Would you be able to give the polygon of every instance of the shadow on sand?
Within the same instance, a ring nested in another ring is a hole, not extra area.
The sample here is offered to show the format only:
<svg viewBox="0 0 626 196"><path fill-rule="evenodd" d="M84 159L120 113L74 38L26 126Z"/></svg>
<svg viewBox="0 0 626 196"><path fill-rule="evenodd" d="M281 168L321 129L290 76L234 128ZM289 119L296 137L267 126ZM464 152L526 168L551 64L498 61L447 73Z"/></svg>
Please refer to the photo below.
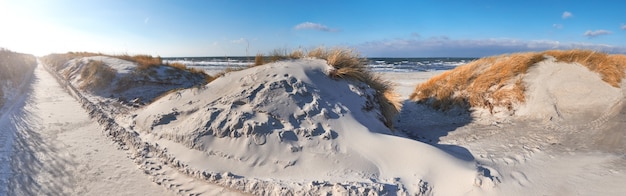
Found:
<svg viewBox="0 0 626 196"><path fill-rule="evenodd" d="M41 124L41 117L35 112L39 108L35 108L33 84L37 82L38 78L34 76L21 100L17 102L12 113L6 115L10 122L8 127L4 127L2 131L9 131L14 134L14 138L11 158L10 162L11 168L11 173L8 182L8 195L43 195L47 194L58 195L63 195L72 190L75 183L72 178L68 178L71 174L68 169L76 166L76 164L65 158L57 155L58 149L50 144L50 142L41 134L47 132L45 125Z"/></svg>
<svg viewBox="0 0 626 196"><path fill-rule="evenodd" d="M472 122L472 118L469 112L463 111L456 111L444 112L436 110L427 105L405 100L402 109L394 121L396 131L400 131L406 134L409 138L429 144L442 150L453 156L462 160L469 161L474 160L474 156L465 148L457 145L439 144L440 140L439 138L447 135L451 132Z"/></svg>

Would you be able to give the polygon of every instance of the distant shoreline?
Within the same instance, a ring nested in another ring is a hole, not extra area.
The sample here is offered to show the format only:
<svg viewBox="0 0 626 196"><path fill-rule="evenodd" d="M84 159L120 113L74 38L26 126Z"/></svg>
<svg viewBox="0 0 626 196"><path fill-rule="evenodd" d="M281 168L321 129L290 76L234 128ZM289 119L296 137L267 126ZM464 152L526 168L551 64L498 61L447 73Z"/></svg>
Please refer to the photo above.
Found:
<svg viewBox="0 0 626 196"><path fill-rule="evenodd" d="M461 60L475 60L480 58L482 57L364 57L364 58L369 60L390 59L399 59L397 60L406 59L440 59ZM164 60L188 59L238 59L236 60L243 59L249 59L254 60L255 56L190 56L186 57L160 57Z"/></svg>
<svg viewBox="0 0 626 196"><path fill-rule="evenodd" d="M449 70L477 59L478 58L455 58L451 57L439 58L389 58L380 57L376 58L365 58L365 62L372 71L377 72L421 72L428 71ZM162 58L163 61L167 63L180 63L190 67L195 67L207 70L220 70L235 67L245 67L254 63L255 57L240 57L172 57Z"/></svg>

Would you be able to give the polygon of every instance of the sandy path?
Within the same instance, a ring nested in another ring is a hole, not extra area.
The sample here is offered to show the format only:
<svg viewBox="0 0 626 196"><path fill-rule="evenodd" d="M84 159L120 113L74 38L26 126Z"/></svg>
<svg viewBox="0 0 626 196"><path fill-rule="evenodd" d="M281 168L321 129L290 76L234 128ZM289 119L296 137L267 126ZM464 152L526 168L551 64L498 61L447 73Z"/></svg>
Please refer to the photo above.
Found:
<svg viewBox="0 0 626 196"><path fill-rule="evenodd" d="M497 195L624 195L626 188L626 158L621 141L624 128L624 117L626 109L619 111L608 111L620 113L616 116L604 118L605 114L596 114L599 118L581 121L593 123L578 125L570 123L558 126L549 126L540 122L519 120L514 123L494 124L484 124L472 122L473 118L469 116L442 113L422 105L406 102L396 124L396 128L414 135L416 139L430 144L464 160L475 160L482 164L482 167L490 169L490 174L498 177ZM406 99L413 90L416 84L426 81L436 73L428 72L396 73L381 73L383 78L395 82L397 91ZM553 85L559 82L546 82L559 76L552 72L544 71L550 75L538 81L538 85ZM577 77L567 84L572 85L570 89L580 88L584 89L599 88L595 86L574 85L575 81L583 77ZM589 107L587 103L591 102L580 97L573 100L581 103L568 103L577 107ZM549 100L541 100L533 105L548 108L554 107L542 106ZM596 95L586 95L594 101L602 99ZM570 98L561 95L561 99ZM597 104L602 107L610 107L601 104ZM569 77L575 74L564 74Z"/></svg>
<svg viewBox="0 0 626 196"><path fill-rule="evenodd" d="M6 114L0 121L4 133L15 133L12 152L3 154L13 154L10 161L0 157L4 168L10 162L11 168L3 171L10 171L4 176L9 176L8 181L0 185L7 187L6 192L0 192L0 194L15 195L172 195L168 191L154 183L138 169L136 164L126 157L126 152L118 149L114 143L102 134L101 129L96 122L92 121L74 98L61 88L54 78L40 65L36 68L32 85L21 102L21 106ZM2 138L9 138L2 134ZM3 144L9 143L3 140Z"/></svg>
<svg viewBox="0 0 626 196"><path fill-rule="evenodd" d="M391 81L395 84L395 89L397 93L402 96L403 99L408 99L408 98L418 84L425 82L435 75L439 75L447 70L439 70L441 71L423 72L377 72L382 78L386 80Z"/></svg>

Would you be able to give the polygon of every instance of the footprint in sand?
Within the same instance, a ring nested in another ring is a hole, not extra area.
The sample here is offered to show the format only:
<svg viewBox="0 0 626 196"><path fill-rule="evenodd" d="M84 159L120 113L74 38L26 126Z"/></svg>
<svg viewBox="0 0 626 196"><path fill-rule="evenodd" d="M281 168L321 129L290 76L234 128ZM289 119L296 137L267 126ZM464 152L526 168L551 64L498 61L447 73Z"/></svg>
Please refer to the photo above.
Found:
<svg viewBox="0 0 626 196"><path fill-rule="evenodd" d="M525 163L527 159L526 158L524 155L521 155L517 154L519 155L514 155L512 156L514 160L518 163Z"/></svg>
<svg viewBox="0 0 626 196"><path fill-rule="evenodd" d="M523 173L516 171L512 171L510 175L512 179L516 181L520 186L525 187L530 183L526 175Z"/></svg>
<svg viewBox="0 0 626 196"><path fill-rule="evenodd" d="M505 157L501 159L503 160L503 162L507 165L517 164L516 163L516 162L513 158L509 157Z"/></svg>

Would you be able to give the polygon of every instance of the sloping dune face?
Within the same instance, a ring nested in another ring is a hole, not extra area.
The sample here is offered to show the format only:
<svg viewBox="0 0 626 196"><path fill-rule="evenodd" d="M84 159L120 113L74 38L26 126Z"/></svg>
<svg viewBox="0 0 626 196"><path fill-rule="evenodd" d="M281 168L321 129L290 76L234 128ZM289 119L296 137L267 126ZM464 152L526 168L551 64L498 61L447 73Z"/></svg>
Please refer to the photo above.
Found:
<svg viewBox="0 0 626 196"><path fill-rule="evenodd" d="M541 120L560 121L577 124L576 122L583 122L611 113L620 108L624 97L621 90L602 80L602 76L577 63L566 63L558 62L553 58L549 58L532 67L524 78L524 83L526 87L525 95L527 98L526 102L519 107L516 115Z"/></svg>
<svg viewBox="0 0 626 196"><path fill-rule="evenodd" d="M20 93L16 92L18 91L21 85L25 84L32 74L34 69L36 65L36 60L35 56L31 55L13 52L5 49L0 48L0 108L2 108L5 102L11 99Z"/></svg>
<svg viewBox="0 0 626 196"><path fill-rule="evenodd" d="M415 101L431 105L436 108L447 110L451 108L462 108L467 111L471 111L475 121L503 122L514 121L518 122L527 121L536 126L549 130L559 138L579 147L615 152L624 152L626 148L626 124L623 119L626 118L626 98L625 76L626 66L626 55L614 55L582 50L570 50L568 51L548 51L537 53L522 53L483 58L445 73L417 86L410 98Z"/></svg>
<svg viewBox="0 0 626 196"><path fill-rule="evenodd" d="M486 177L478 171L476 163L461 161L432 146L404 138L393 136L391 130L385 126L385 121L376 97L377 92L363 82L356 80L334 79L327 75L334 69L323 60L302 59L293 61L283 61L250 68L242 71L231 72L201 88L192 88L172 93L137 111L134 121L134 129L142 135L147 135L178 159L198 170L208 172L229 172L233 176L238 176L240 187L233 188L260 194L345 194L350 193L359 195L396 193L457 195L479 189L494 187L493 176ZM253 189L244 185L255 180Z"/></svg>
<svg viewBox="0 0 626 196"><path fill-rule="evenodd" d="M71 82L73 86L89 92L100 97L118 99L125 103L135 99L137 103L145 104L150 102L157 97L170 90L182 88L187 88L205 83L205 76L201 74L192 73L186 70L164 65L157 65L144 68L139 68L138 64L133 62L112 57L102 56L92 56L88 57L81 57L70 60L56 68L66 80Z"/></svg>
<svg viewBox="0 0 626 196"><path fill-rule="evenodd" d="M244 137L264 138L267 134L275 133L281 130L288 130L280 134L291 140L305 140L312 137L318 137L329 140L336 137L336 132L328 125L327 120L338 119L346 114L349 107L357 108L368 124L373 124L376 130L389 134L389 129L380 126L381 120L380 107L374 98L374 91L362 82L333 80L327 77L328 67L320 60L305 60L293 65L281 66L288 63L277 63L275 68L263 67L244 71L229 73L227 77L219 79L202 88L195 88L177 92L163 97L144 111L145 114L159 114L146 116L145 121L140 123L144 127L150 127L152 132L163 132L164 136L174 138L184 136L190 138L180 139L192 142L204 136L227 137L235 138ZM167 130L187 130L168 133ZM315 66L298 65L300 64L311 64ZM262 138L257 143L265 143Z"/></svg>
<svg viewBox="0 0 626 196"><path fill-rule="evenodd" d="M572 87L565 83L573 77L565 77L570 72L573 74L584 75L586 80L578 83L590 83L588 85L608 86L618 90L625 75L626 63L626 55L613 55L583 50L570 50L568 51L548 51L536 53L521 53L482 58L437 76L426 82L417 86L410 99L414 101L427 103L438 109L446 110L456 107L480 109L487 109L491 113L506 112L513 115L521 104L526 103L531 94L535 94L543 88L535 88L529 89L533 82L551 78L551 75L563 75L564 77L556 77L550 83L552 89L563 89ZM563 98L574 95L564 91L558 92L556 96ZM571 89L570 93L580 93L586 91L577 91ZM552 73L542 77L537 76L548 72ZM551 68L555 63L559 68ZM603 80L603 84L596 83Z"/></svg>

